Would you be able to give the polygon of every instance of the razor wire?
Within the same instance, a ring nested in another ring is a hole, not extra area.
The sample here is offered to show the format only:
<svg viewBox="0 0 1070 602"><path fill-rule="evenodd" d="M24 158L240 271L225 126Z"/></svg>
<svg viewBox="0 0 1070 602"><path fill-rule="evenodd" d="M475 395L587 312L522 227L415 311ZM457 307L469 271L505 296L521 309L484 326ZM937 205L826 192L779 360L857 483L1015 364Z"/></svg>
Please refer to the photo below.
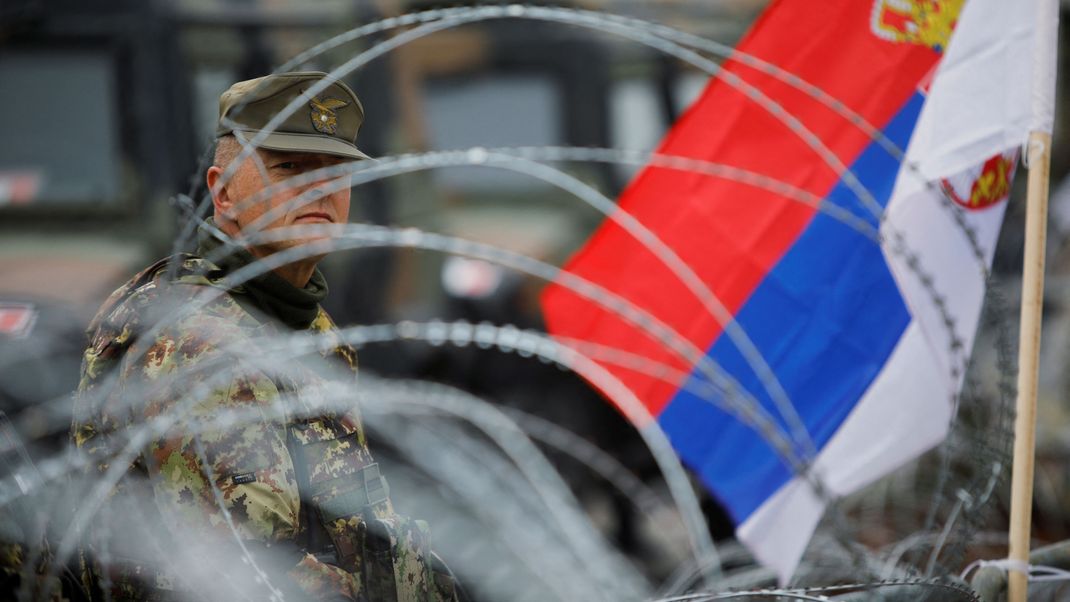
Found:
<svg viewBox="0 0 1070 602"><path fill-rule="evenodd" d="M380 171L384 174L380 177L421 169L461 164L476 165L486 165L508 169L512 168L516 171L522 171L536 172L549 175L551 172L529 163L533 161L597 161L629 163L638 165L645 164L682 169L698 173L707 173L720 170L716 177L733 177L725 175L730 172L732 168L725 166L718 166L678 157L668 157L629 151L619 151L615 149L571 149L551 147L541 148L511 149L470 149L466 151L447 151L440 153L437 159L434 153L428 153L423 156L405 156L398 158L388 158L383 161L386 166ZM362 29L368 32L386 30L418 23L442 20L441 15L445 14L449 15L473 17L479 15L480 19L495 18L487 15L499 15L503 17L528 18L539 18L544 17L548 20L558 20L562 22L568 22L569 17L563 16L572 13L581 13L587 11L570 11L566 9L545 9L541 7L519 7L515 5L507 7L482 7L482 9L444 9L437 11L430 11L426 14L422 13L418 15L387 19ZM463 244L457 245L444 242L427 233L416 233L411 230L395 233L399 245L418 246L424 243L428 243L428 248L449 247L466 249L470 251L474 248ZM842 217L841 222L847 224L850 218L858 218L854 213L833 203L829 203L823 199L815 199L819 211L823 211L830 214L837 213ZM610 28L613 34L628 31L634 33L630 27L640 27L641 21L622 18L618 20L608 16L606 19L615 23ZM686 34L652 24L648 24L647 31L652 34L656 33L665 39L680 38L676 41L686 40ZM858 223L856 230L863 233L865 225L869 230L872 238L879 241L882 237L866 220L856 219ZM764 180L759 175L736 172L735 176L741 180L747 179L751 184ZM256 153L249 150L256 144L254 140L240 140L243 146L243 156L251 155L256 158ZM778 187L781 195L790 196L785 184L776 182L771 179L765 179L764 184ZM869 126L870 130L866 134L876 141L887 141L881 133ZM659 42L650 46L672 55L667 49L673 47L663 42ZM362 169L353 169L348 173L352 176L358 176L361 172L379 169L379 165L374 165L370 168ZM373 231L369 230L364 234L373 242L379 242L375 239L385 239L390 237L377 234L367 234ZM466 21L459 19L443 24L437 24L443 28L456 26L462 23L475 21ZM973 242L972 246L977 253L976 239L970 238L970 231L967 225L963 223L963 233ZM956 520L949 520L945 527L943 540L947 539L951 527L956 524ZM924 282L923 267L919 262L909 266L913 271L916 267ZM930 568L938 555L938 550L942 547L938 542L933 551L931 558ZM728 395L724 390L719 393L730 398L739 398L740 392L731 392L730 386ZM810 595L811 591L803 592L783 590L775 590L788 592L783 595ZM741 55L732 59L747 63L755 58ZM952 351L962 354L964 363L969 350L953 349ZM984 490L990 493L995 481L991 480L986 482L986 486ZM939 293L934 287L930 293L933 300L939 299ZM938 473L942 479L948 477L950 470L942 470ZM952 428L958 428L957 415L952 417ZM716 389L715 382L720 381L721 377L716 379L710 378L710 385ZM581 197L596 198L587 192L575 195ZM770 66L761 66L760 63L755 63L763 69L769 69L769 73L776 70ZM598 17L579 15L588 20L599 21ZM953 321L947 320L946 324L950 331L954 329ZM979 503L983 503L988 495L978 496ZM957 505L952 512L952 516L958 516L959 512ZM404 44L409 38L414 39L419 36L413 35L397 44ZM442 30L428 27L427 33ZM954 215L959 216L954 207L949 205ZM190 227L196 226L196 220L190 220ZM580 189L570 184L573 193ZM849 111L846 107L842 107L841 114ZM280 231L272 235L283 236L284 232ZM998 471L993 471L992 479L997 479L996 475ZM192 202L186 204L190 209L194 209ZM296 181L287 185L296 186L300 182ZM890 152L899 150L894 148L885 148ZM829 96L828 102L833 103L837 102ZM909 253L909 249L900 249L898 251ZM782 414L786 421L791 422L787 415ZM799 85L806 87L806 83L800 80ZM520 164L525 164L525 168L515 168ZM987 269L981 260L982 267L987 274ZM712 52L712 45L704 49ZM754 400L746 400L747 403L755 404ZM232 282L239 283L240 279L235 278ZM259 239L266 240L272 238L268 236ZM762 436L772 436L768 431ZM722 598L710 597L705 599L726 599ZM388 52L393 46L379 53ZM931 519L927 522L935 521L935 514ZM374 58L379 55L372 55L367 60ZM818 97L821 95L814 92L813 96ZM790 80L790 73L784 77ZM269 270L272 263L266 263ZM754 592L747 595L760 595ZM706 392L713 397L715 393ZM264 169L262 163L258 169ZM952 341L959 340L952 336ZM864 199L859 199L865 205ZM775 425L775 420L769 423ZM359 237L353 236L354 241ZM432 14L440 16L434 18ZM621 23L628 23L627 27ZM895 242L893 233L893 247ZM518 258L511 258L513 262ZM860 124L861 127L869 124ZM850 171L844 166L845 171ZM395 173L390 173L392 168ZM809 201L815 201L812 197ZM480 249L481 253L486 250Z"/></svg>

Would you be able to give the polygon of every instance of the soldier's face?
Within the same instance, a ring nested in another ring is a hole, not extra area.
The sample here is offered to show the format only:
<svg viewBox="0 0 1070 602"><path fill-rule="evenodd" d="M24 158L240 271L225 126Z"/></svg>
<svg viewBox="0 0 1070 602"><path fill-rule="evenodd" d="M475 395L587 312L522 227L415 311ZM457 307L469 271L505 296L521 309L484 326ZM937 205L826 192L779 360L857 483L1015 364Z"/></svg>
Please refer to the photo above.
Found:
<svg viewBox="0 0 1070 602"><path fill-rule="evenodd" d="M229 181L223 184L223 192L230 208L225 214L236 232L227 232L248 238L254 236L257 231L289 226L328 224L345 224L348 220L350 201L350 189L347 175L341 182L336 178L322 177L305 182L303 175L319 169L345 163L346 159L325 154L281 152L259 149L257 152L262 163L262 169L253 157L246 158ZM254 255L263 256L310 241L323 238L322 234L311 234L291 240L275 241L249 247ZM273 186L277 191L265 195L264 191Z"/></svg>

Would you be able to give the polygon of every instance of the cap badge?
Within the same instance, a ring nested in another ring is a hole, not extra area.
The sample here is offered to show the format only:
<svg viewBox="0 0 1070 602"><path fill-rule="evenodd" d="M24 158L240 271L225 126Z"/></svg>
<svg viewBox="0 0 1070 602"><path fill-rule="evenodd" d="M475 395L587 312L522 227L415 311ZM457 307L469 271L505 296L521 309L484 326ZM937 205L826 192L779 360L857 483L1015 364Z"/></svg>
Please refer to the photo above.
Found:
<svg viewBox="0 0 1070 602"><path fill-rule="evenodd" d="M335 110L348 105L350 103L334 98L326 98L322 101L317 97L314 96L308 105L311 107L311 120L314 128L319 132L326 134L335 134L337 130L337 118Z"/></svg>

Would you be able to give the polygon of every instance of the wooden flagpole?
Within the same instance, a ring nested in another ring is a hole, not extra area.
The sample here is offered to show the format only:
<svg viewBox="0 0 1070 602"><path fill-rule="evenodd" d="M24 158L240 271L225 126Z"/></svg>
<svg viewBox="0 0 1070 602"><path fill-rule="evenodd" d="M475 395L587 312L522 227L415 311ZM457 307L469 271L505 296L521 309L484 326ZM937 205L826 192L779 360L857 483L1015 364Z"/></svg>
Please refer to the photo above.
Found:
<svg viewBox="0 0 1070 602"><path fill-rule="evenodd" d="M1030 546L1032 501L1034 473L1036 405L1044 281L1044 272L1051 144L1051 133L1035 131L1030 134L1027 150L1028 181L1025 250L1022 299L1020 322L1018 390L1011 495L1011 507L1008 558L1023 568L1028 565ZM1015 569L1008 572L1008 602L1026 602L1028 583L1027 574Z"/></svg>

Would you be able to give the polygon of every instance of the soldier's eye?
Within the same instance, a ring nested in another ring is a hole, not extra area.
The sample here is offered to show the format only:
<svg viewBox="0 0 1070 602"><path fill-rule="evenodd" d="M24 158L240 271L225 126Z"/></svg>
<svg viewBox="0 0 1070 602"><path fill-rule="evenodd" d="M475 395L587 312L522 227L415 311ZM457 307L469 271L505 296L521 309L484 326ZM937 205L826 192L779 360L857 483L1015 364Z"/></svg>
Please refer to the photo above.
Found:
<svg viewBox="0 0 1070 602"><path fill-rule="evenodd" d="M296 162L290 161L278 162L274 167L278 169L286 170L290 170L297 169L298 165Z"/></svg>

